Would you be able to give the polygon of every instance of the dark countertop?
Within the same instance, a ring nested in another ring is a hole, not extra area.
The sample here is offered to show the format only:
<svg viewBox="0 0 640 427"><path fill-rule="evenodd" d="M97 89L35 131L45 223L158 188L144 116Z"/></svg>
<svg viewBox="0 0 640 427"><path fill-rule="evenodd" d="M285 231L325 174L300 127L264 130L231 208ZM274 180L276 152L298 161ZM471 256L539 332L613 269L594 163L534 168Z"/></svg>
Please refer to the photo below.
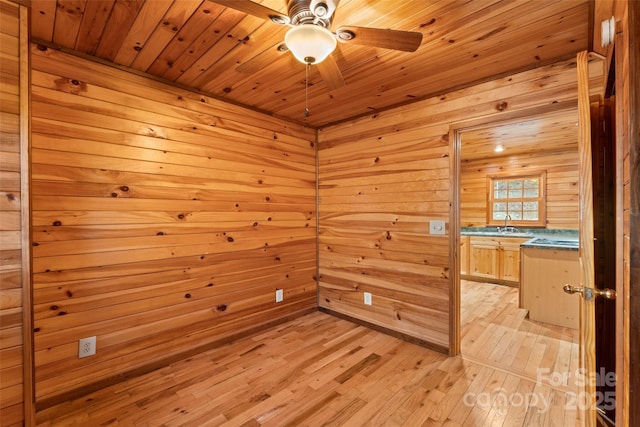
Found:
<svg viewBox="0 0 640 427"><path fill-rule="evenodd" d="M523 248L551 249L558 250L563 250L578 251L579 247L579 243L578 239L564 238L556 238L536 237L521 244L520 247Z"/></svg>
<svg viewBox="0 0 640 427"><path fill-rule="evenodd" d="M461 235L476 236L499 237L508 237L521 238L530 237L531 239L521 244L521 248L529 248L548 249L577 251L579 246L578 230L538 229L518 228L513 231L507 232L500 231L495 227L461 227Z"/></svg>

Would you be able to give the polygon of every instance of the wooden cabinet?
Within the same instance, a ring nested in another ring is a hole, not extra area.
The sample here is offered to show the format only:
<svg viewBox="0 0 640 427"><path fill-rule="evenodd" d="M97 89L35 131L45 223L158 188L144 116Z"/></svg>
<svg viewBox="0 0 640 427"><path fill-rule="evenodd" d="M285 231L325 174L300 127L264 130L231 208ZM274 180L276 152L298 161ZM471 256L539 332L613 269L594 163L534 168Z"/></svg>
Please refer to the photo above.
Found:
<svg viewBox="0 0 640 427"><path fill-rule="evenodd" d="M492 237L470 236L469 245L469 265L468 276L474 278L487 279L487 281L494 281L507 282L511 284L518 284L520 277L520 244L528 240L528 238Z"/></svg>
<svg viewBox="0 0 640 427"><path fill-rule="evenodd" d="M501 248L500 261L500 279L505 281L520 282L520 244L529 239L507 239L500 241ZM517 242L511 241L513 240L517 240Z"/></svg>
<svg viewBox="0 0 640 427"><path fill-rule="evenodd" d="M529 319L561 326L573 328L578 328L579 314L579 296L563 293L563 284L578 284L580 280L580 271L578 251L531 248L523 248L522 274L520 292L520 307L529 310Z"/></svg>
<svg viewBox="0 0 640 427"><path fill-rule="evenodd" d="M470 240L469 254L470 260L469 274L474 277L492 279L499 279L499 262L500 246L497 238L489 237L478 237L472 236Z"/></svg>
<svg viewBox="0 0 640 427"><path fill-rule="evenodd" d="M460 275L467 275L469 271L469 246L470 236L460 236L460 249L459 253L460 265Z"/></svg>

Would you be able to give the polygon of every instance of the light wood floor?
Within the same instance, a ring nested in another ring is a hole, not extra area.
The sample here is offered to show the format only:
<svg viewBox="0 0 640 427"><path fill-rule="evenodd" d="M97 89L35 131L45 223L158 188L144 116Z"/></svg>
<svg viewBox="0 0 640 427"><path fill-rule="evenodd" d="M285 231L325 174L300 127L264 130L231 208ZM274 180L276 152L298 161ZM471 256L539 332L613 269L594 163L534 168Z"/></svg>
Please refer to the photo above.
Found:
<svg viewBox="0 0 640 427"><path fill-rule="evenodd" d="M529 321L517 306L517 292L514 288L463 281L462 286L462 357L449 357L329 315L317 312L148 374L104 389L88 396L47 409L37 414L38 426L343 426L572 426L581 424L572 397L574 380L562 385L561 375L577 370L577 331ZM549 370L539 378L538 368Z"/></svg>

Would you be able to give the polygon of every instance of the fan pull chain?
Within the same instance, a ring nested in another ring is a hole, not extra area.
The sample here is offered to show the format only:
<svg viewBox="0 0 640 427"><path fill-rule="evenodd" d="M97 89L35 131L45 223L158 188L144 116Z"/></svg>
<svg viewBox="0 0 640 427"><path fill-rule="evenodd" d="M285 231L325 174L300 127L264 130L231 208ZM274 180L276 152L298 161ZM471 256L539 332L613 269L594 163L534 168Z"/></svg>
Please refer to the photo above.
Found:
<svg viewBox="0 0 640 427"><path fill-rule="evenodd" d="M305 117L308 117L310 113L309 114L308 101L308 73L310 66L310 64L306 64L305 71L305 109L304 111Z"/></svg>

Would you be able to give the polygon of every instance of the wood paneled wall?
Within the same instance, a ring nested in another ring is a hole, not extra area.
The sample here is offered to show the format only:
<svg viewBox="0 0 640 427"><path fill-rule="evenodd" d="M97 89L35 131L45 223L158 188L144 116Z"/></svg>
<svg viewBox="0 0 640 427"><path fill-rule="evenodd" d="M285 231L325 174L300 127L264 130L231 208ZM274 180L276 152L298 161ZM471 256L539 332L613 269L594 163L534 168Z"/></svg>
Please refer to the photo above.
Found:
<svg viewBox="0 0 640 427"><path fill-rule="evenodd" d="M28 241L27 211L28 207L27 177L28 171L23 165L27 155L25 143L27 137L23 134L27 128L24 124L28 119L26 86L23 74L28 66L27 58L20 58L24 54L26 43L26 8L0 0L0 213L0 423L4 426L20 426L31 421L29 416L25 416L25 411L34 411L29 401L24 398L32 389L30 376L24 376L30 365L30 341L24 339L25 319L29 314L30 301L28 297L29 282L24 279L28 276L28 249L23 242Z"/></svg>
<svg viewBox="0 0 640 427"><path fill-rule="evenodd" d="M567 61L510 76L320 130L319 135L319 262L320 275L319 305L323 308L391 329L444 348L449 348L451 287L449 257L451 237L448 231L443 236L429 235L429 220L450 220L451 179L449 130L453 123L462 126L465 121L494 118L498 121L513 113L563 102L575 102L577 89L575 63ZM363 305L363 292L372 292L372 306Z"/></svg>
<svg viewBox="0 0 640 427"><path fill-rule="evenodd" d="M578 150L570 150L518 156L509 156L491 158L483 160L464 161L464 135L462 141L461 183L460 194L461 227L486 227L487 193L487 176L502 173L526 173L530 170L535 171L546 170L547 229L578 229L579 210L578 203Z"/></svg>
<svg viewBox="0 0 640 427"><path fill-rule="evenodd" d="M171 358L219 342L243 331L255 329L316 309L315 131L154 81L142 76L36 45L32 47L32 189L36 396L40 407L103 380L159 364ZM78 359L78 339L97 336L97 355ZM284 302L275 304L275 290L284 289Z"/></svg>

